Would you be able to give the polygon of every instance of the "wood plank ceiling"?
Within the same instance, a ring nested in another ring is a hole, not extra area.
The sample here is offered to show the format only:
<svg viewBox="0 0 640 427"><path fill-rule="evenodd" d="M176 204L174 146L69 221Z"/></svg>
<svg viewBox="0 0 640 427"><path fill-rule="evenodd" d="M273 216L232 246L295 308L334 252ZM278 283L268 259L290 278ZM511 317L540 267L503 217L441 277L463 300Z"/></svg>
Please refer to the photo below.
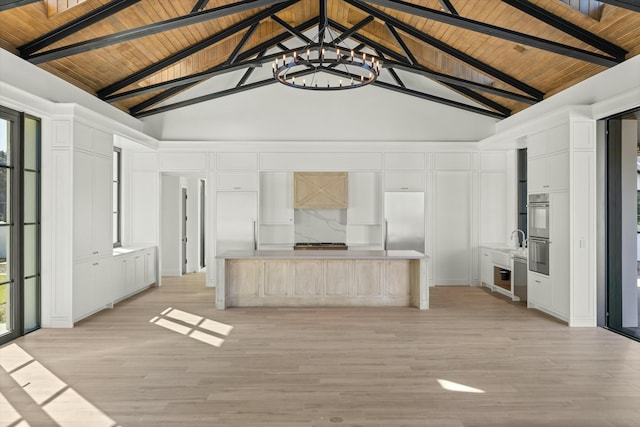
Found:
<svg viewBox="0 0 640 427"><path fill-rule="evenodd" d="M305 45L299 36L305 29L317 30L325 4L328 22L337 35L349 30L351 40L384 57L383 72L393 77L394 84L380 83L384 88L499 118L505 117L640 53L640 7L628 0L589 1L597 4L598 13L585 14L558 0L180 0L114 0L58 1L55 10L50 1L20 0L0 0L0 47L12 52L137 117L142 117L272 83L271 79L247 84L249 77L262 56L286 48L282 43ZM169 98L206 79L236 70L245 70L245 75L238 84L218 93L172 104ZM476 106L440 98L406 87L397 70L434 80L469 98ZM169 106L157 107L161 101Z"/></svg>

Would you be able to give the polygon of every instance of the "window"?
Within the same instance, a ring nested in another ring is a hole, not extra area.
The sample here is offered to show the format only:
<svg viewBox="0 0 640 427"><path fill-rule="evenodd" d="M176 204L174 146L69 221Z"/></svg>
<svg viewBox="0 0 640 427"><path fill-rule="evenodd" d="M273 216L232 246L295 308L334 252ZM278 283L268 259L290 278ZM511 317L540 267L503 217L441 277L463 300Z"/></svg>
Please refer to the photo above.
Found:
<svg viewBox="0 0 640 427"><path fill-rule="evenodd" d="M121 149L117 147L114 147L113 152L113 185L112 194L113 200L112 204L113 208L113 224L112 228L113 236L113 247L121 247Z"/></svg>
<svg viewBox="0 0 640 427"><path fill-rule="evenodd" d="M39 119L0 106L0 344L4 343L40 327L40 143L41 127Z"/></svg>

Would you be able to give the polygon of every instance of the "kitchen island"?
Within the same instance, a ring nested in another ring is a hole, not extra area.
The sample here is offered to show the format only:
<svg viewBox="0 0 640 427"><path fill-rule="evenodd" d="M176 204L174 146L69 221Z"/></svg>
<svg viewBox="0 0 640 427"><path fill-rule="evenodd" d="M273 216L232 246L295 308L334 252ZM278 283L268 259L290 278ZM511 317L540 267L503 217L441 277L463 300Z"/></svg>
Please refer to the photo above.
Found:
<svg viewBox="0 0 640 427"><path fill-rule="evenodd" d="M256 250L252 251L230 251L216 257L217 267L216 308L221 309L234 306L279 306L283 307L310 306L413 306L425 311L429 306L429 296L427 282L428 257L418 252L410 250Z"/></svg>

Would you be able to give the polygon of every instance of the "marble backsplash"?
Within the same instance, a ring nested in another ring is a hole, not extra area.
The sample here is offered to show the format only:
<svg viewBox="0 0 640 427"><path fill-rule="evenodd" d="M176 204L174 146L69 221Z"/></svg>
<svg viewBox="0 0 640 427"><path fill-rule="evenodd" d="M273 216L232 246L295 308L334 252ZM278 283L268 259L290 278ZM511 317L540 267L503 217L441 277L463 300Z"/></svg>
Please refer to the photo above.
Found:
<svg viewBox="0 0 640 427"><path fill-rule="evenodd" d="M295 242L331 242L346 243L346 237L347 209L294 209L295 236Z"/></svg>

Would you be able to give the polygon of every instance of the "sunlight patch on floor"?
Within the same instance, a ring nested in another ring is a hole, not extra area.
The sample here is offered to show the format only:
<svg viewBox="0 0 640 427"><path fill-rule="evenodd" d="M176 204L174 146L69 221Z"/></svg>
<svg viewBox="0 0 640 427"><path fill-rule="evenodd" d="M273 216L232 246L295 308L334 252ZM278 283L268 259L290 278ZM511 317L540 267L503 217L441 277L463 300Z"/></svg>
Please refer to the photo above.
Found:
<svg viewBox="0 0 640 427"><path fill-rule="evenodd" d="M16 344L12 344L0 349L0 365L33 401L40 406L47 415L61 427L87 426L104 427L116 427L116 422L106 415L50 371L38 361ZM26 420L19 421L23 418L4 395L0 394L0 421L3 425L30 426ZM5 423L5 418L12 420Z"/></svg>
<svg viewBox="0 0 640 427"><path fill-rule="evenodd" d="M486 393L485 391L480 389L461 384L446 380L442 379L437 380L442 388L449 391L461 392L470 393Z"/></svg>
<svg viewBox="0 0 640 427"><path fill-rule="evenodd" d="M232 326L180 310L169 307L158 316L153 317L149 322L167 329L189 337L199 341L219 348L225 341L220 336L228 336L233 328Z"/></svg>

